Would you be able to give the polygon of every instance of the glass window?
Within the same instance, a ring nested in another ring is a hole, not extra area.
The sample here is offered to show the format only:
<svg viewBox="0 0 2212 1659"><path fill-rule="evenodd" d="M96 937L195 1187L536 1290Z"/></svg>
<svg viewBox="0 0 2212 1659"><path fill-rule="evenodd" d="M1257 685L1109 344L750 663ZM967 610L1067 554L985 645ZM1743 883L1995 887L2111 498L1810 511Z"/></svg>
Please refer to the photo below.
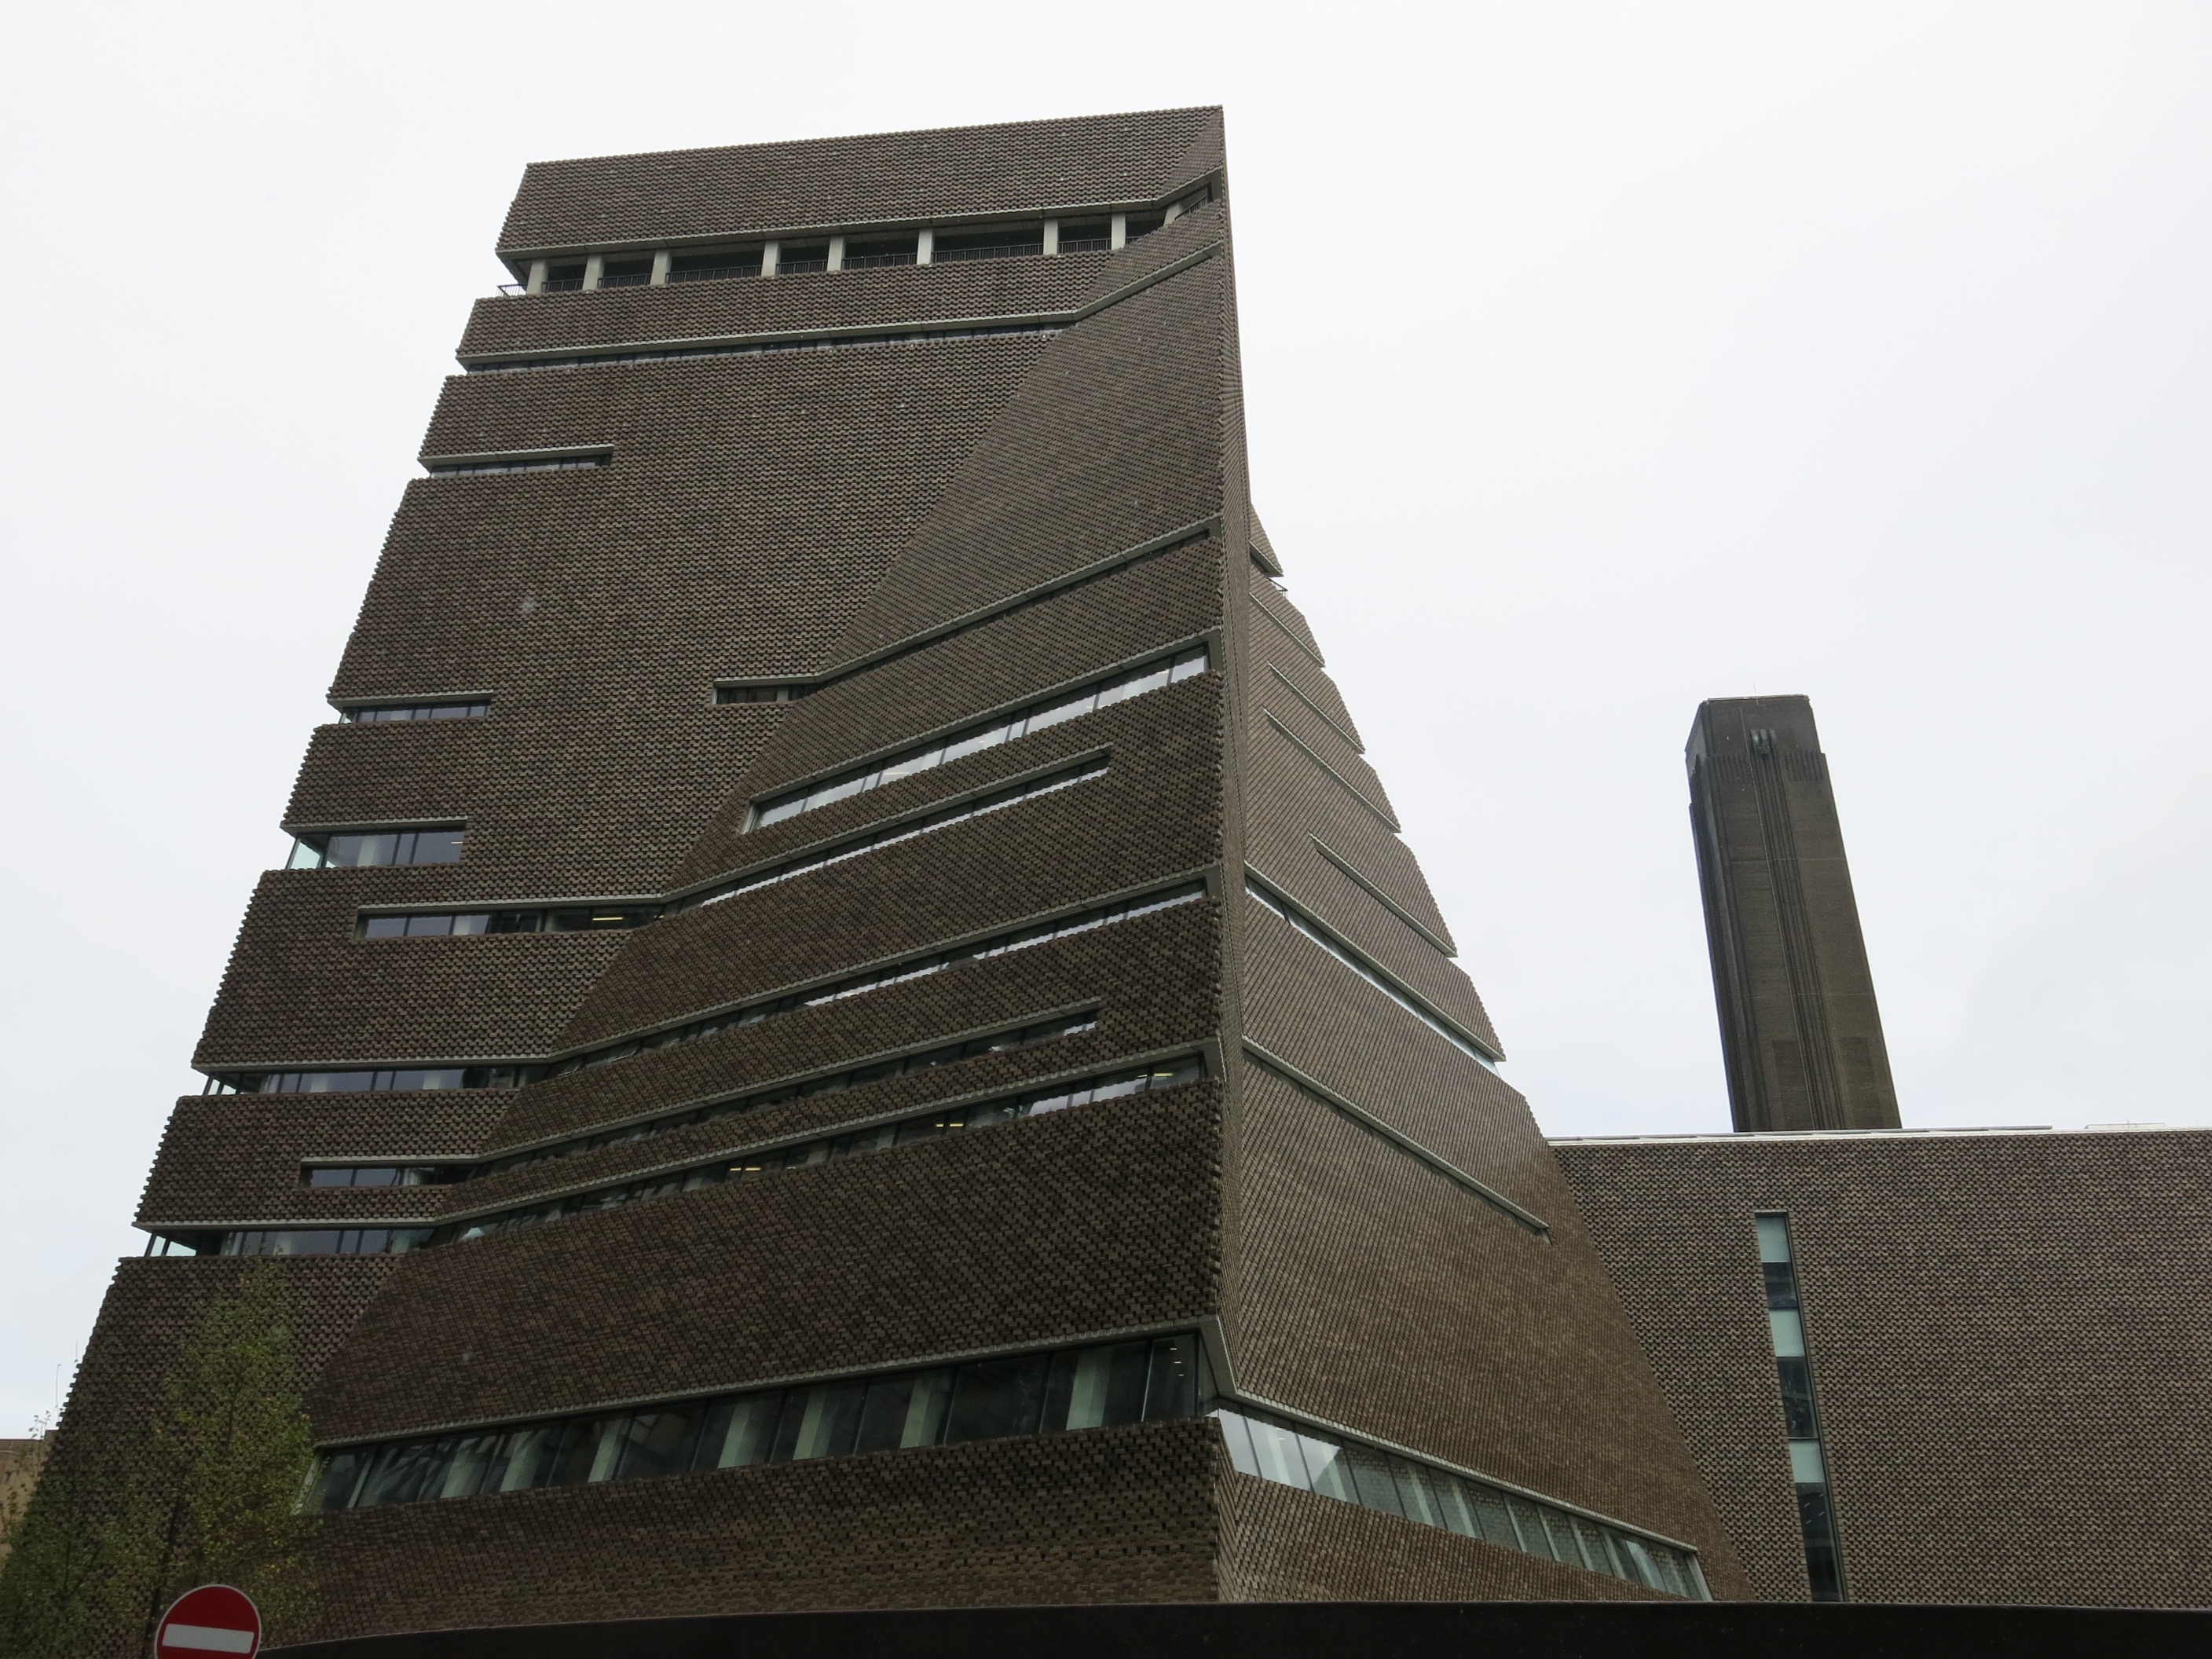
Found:
<svg viewBox="0 0 2212 1659"><path fill-rule="evenodd" d="M1788 1444L1793 1481L1799 1486L1820 1486L1826 1483L1824 1462L1820 1443L1814 1440L1792 1440Z"/></svg>
<svg viewBox="0 0 2212 1659"><path fill-rule="evenodd" d="M1261 1477L1282 1484L1310 1490L1311 1480L1297 1434L1286 1427L1256 1418L1249 1422L1250 1437Z"/></svg>
<svg viewBox="0 0 2212 1659"><path fill-rule="evenodd" d="M1773 1349L1778 1359L1803 1358L1806 1354L1803 1330L1800 1314L1793 1310L1770 1310L1770 1329Z"/></svg>
<svg viewBox="0 0 2212 1659"><path fill-rule="evenodd" d="M1200 1354L1196 1338L1185 1334L1155 1339L1152 1344L1150 1370L1144 1413L1146 1421L1156 1421L1187 1418L1196 1412Z"/></svg>
<svg viewBox="0 0 2212 1659"><path fill-rule="evenodd" d="M454 1442L442 1488L434 1495L445 1498L471 1496L481 1491L496 1491L504 1471L506 1449L512 1437L497 1432L464 1437Z"/></svg>
<svg viewBox="0 0 2212 1659"><path fill-rule="evenodd" d="M1808 1368L1804 1358L1779 1359L1778 1367L1787 1434L1792 1439L1812 1439L1817 1437Z"/></svg>
<svg viewBox="0 0 2212 1659"><path fill-rule="evenodd" d="M1213 1413L1217 1421L1220 1424L1232 1466L1239 1473L1256 1476L1261 1474L1254 1448L1249 1421L1239 1413L1224 1411Z"/></svg>
<svg viewBox="0 0 2212 1659"><path fill-rule="evenodd" d="M853 1449L863 1453L897 1449L902 1445L907 1419L913 1403L916 1378L910 1375L877 1379L867 1385L865 1402L861 1411Z"/></svg>
<svg viewBox="0 0 2212 1659"><path fill-rule="evenodd" d="M448 826L431 829L380 830L305 836L298 838L286 867L295 869L378 867L395 865L451 864L460 861L465 831L461 826Z"/></svg>
<svg viewBox="0 0 2212 1659"><path fill-rule="evenodd" d="M1206 671L1210 659L1207 648L1200 645L1116 676L1078 692L1041 703L1010 719L957 734L945 742L894 757L881 765L856 773L842 782L817 786L805 793L763 804L757 809L753 828L763 827L860 791L872 788L1008 741Z"/></svg>
<svg viewBox="0 0 2212 1659"><path fill-rule="evenodd" d="M615 1478L626 1479L680 1473L691 1468L709 1408L705 1401L638 1413L623 1425Z"/></svg>
<svg viewBox="0 0 2212 1659"><path fill-rule="evenodd" d="M1348 1471L1360 1505L1395 1516L1404 1514L1388 1456L1364 1446L1346 1445L1340 1455L1340 1462Z"/></svg>
<svg viewBox="0 0 2212 1659"><path fill-rule="evenodd" d="M1524 1549L1514 1524L1513 1516L1503 1495L1492 1489L1479 1485L1467 1487L1469 1503L1480 1522L1482 1535L1491 1541L1511 1548Z"/></svg>
<svg viewBox="0 0 2212 1659"><path fill-rule="evenodd" d="M715 1401L704 1419L696 1458L696 1466L703 1468L750 1466L767 1461L783 1401L780 1392Z"/></svg>
<svg viewBox="0 0 2212 1659"><path fill-rule="evenodd" d="M938 1444L944 1437L953 1391L953 1373L949 1367L924 1372L915 1378L900 1443L908 1448Z"/></svg>
<svg viewBox="0 0 2212 1659"><path fill-rule="evenodd" d="M866 1389L866 1383L819 1384L807 1390L791 1458L796 1461L848 1455L853 1451L860 1425Z"/></svg>
<svg viewBox="0 0 2212 1659"><path fill-rule="evenodd" d="M1756 1234L1760 1261L1764 1263L1786 1263L1791 1261L1787 1218L1778 1214L1764 1214L1756 1218Z"/></svg>
<svg viewBox="0 0 2212 1659"><path fill-rule="evenodd" d="M1041 1419L1048 1365L1045 1356L1031 1356L971 1362L958 1368L951 1407L944 1437L945 1444L1035 1432Z"/></svg>

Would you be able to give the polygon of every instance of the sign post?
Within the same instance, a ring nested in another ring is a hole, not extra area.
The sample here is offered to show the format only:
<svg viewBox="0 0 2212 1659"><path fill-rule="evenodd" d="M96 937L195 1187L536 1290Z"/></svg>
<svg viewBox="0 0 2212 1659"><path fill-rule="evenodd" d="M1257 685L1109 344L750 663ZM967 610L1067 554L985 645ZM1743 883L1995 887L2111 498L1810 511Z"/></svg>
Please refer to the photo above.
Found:
<svg viewBox="0 0 2212 1659"><path fill-rule="evenodd" d="M155 1659L207 1659L215 1655L238 1656L251 1659L259 1648L262 1633L260 1617L252 1601L243 1593L228 1585L209 1585L192 1589L179 1598L165 1613L157 1630L155 1644Z"/></svg>

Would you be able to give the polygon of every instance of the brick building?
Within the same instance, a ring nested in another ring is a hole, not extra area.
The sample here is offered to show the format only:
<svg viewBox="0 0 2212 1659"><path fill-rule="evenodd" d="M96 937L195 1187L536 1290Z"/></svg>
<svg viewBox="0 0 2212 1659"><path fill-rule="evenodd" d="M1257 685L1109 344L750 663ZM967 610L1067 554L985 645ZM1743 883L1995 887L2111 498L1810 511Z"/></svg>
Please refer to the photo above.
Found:
<svg viewBox="0 0 2212 1659"><path fill-rule="evenodd" d="M1668 1341L1664 1279L1632 1260L1650 1230L1723 1231L1771 1188L1702 1176L1695 1214L1666 1215L1642 1153L1553 1152L1498 1066L1503 1053L1246 493L1229 194L1219 111L1195 110L533 165L500 240L515 291L477 303L285 813L296 851L258 884L197 1059L210 1092L178 1102L139 1213L151 1250L120 1268L70 1402L70 1430L137 1408L198 1306L255 1256L286 1257L312 1376L323 1594L309 1635L766 1609L1239 1599L1737 1598L1807 1594L1772 1376L1744 1372L1735 1349L1763 1331L1759 1273L1692 1286L1729 1363L1714 1376ZM1694 1417L1709 1399L1773 1431L1741 1456ZM1824 1270L1806 1234L1806 1323L1826 1342Z"/></svg>

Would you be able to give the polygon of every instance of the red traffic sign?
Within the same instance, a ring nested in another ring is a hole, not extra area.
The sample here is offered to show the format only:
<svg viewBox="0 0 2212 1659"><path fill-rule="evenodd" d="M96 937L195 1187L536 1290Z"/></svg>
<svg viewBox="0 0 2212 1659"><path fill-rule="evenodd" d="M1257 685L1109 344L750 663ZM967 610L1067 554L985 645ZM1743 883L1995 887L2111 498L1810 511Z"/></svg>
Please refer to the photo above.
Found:
<svg viewBox="0 0 2212 1659"><path fill-rule="evenodd" d="M155 1659L207 1659L215 1655L242 1656L248 1659L258 1650L262 1634L261 1620L252 1601L241 1592L227 1585L207 1585L189 1591L170 1606L157 1631L155 1645Z"/></svg>

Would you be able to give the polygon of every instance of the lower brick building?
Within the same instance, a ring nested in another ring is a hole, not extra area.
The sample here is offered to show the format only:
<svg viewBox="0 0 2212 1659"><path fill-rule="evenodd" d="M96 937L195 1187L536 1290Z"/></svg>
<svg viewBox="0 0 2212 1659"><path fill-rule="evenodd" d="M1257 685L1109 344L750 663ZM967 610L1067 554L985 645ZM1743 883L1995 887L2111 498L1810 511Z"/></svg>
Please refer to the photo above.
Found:
<svg viewBox="0 0 2212 1659"><path fill-rule="evenodd" d="M2202 1295L2212 1255L2212 1130L1893 1131L1555 1141L1553 1145L1722 1512L1755 1596L1790 1601L1812 1595L1800 1498L1818 1486L1836 1550L1836 1591L1856 1601L2186 1607L2212 1606L2212 1578L2193 1505L2212 1480L2212 1449L2198 1431L2212 1375L2212 1327ZM1792 1466L1790 1412L1778 1357L1794 1314L1811 1396L1814 1455ZM1778 1266L1761 1236L1786 1238L1796 1305L1771 1308L1766 1290Z"/></svg>

